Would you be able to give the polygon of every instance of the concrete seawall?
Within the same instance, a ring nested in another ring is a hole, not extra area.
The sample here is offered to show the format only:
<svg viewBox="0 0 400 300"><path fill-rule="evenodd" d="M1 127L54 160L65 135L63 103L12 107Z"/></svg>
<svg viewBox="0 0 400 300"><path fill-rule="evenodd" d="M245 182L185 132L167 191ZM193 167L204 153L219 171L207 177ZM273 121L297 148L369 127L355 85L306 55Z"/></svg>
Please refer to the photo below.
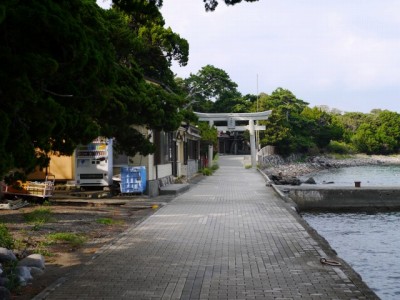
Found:
<svg viewBox="0 0 400 300"><path fill-rule="evenodd" d="M396 210L400 210L400 187L360 187L360 188L344 186L321 186L305 185L303 186L274 186L278 189L286 196L290 198L295 203L300 211L311 210Z"/></svg>

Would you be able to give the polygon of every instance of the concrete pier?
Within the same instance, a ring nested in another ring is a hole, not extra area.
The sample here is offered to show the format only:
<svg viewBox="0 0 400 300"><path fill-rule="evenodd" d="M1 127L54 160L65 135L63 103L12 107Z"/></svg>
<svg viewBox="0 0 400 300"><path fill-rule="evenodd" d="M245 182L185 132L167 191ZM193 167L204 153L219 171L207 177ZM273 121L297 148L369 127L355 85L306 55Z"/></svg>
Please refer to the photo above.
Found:
<svg viewBox="0 0 400 300"><path fill-rule="evenodd" d="M311 210L348 210L352 211L363 210L400 210L400 187L352 187L348 186L310 185L303 186L276 186L281 192L295 202L300 211Z"/></svg>
<svg viewBox="0 0 400 300"><path fill-rule="evenodd" d="M329 247L275 192L271 187L266 187L264 179L258 171L244 168L241 163L242 157L220 157L220 169L213 175L192 186L187 192L179 196L137 226L133 226L125 232L111 245L102 249L90 263L82 267L78 273L68 276L39 295L34 299L216 299L378 299L346 263L340 260ZM337 266L320 263L322 257L342 264Z"/></svg>

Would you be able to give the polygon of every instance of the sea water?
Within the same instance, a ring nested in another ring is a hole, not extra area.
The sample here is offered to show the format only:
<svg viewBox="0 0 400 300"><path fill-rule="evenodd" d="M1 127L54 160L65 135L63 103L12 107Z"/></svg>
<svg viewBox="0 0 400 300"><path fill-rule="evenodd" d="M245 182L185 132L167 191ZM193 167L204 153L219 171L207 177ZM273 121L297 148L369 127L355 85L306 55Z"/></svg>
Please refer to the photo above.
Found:
<svg viewBox="0 0 400 300"><path fill-rule="evenodd" d="M302 213L303 218L327 240L340 257L352 266L355 271L359 273L367 284L382 300L400 299L400 212L378 212L374 213ZM313 176L317 183L332 182L336 185L354 185L354 181L361 181L362 186L400 186L400 166L369 166L367 167L356 167L330 170L319 173Z"/></svg>
<svg viewBox="0 0 400 300"><path fill-rule="evenodd" d="M381 213L371 214L361 213L359 214L347 213L336 214L332 213L306 213L302 214L303 218L329 242L331 246L338 254L338 256L345 260L356 272L360 274L366 284L382 299L400 299L400 212L394 212L390 213Z"/></svg>
<svg viewBox="0 0 400 300"><path fill-rule="evenodd" d="M306 179L312 176L317 184L327 184L327 183L340 186L354 186L354 182L357 181L361 182L361 186L400 186L400 166L398 165L391 166L387 165L382 165L376 166L362 166L342 168L332 169L325 170L315 174L301 177L301 179Z"/></svg>

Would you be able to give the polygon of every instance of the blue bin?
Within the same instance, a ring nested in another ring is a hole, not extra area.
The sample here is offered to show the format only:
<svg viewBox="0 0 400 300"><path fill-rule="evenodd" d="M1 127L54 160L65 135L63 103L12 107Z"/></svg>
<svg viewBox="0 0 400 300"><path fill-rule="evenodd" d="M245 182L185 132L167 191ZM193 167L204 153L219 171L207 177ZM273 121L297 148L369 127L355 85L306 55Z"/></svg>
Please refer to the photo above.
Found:
<svg viewBox="0 0 400 300"><path fill-rule="evenodd" d="M138 167L121 167L121 180L120 187L121 193L142 193L145 191L146 187L146 169L143 165Z"/></svg>

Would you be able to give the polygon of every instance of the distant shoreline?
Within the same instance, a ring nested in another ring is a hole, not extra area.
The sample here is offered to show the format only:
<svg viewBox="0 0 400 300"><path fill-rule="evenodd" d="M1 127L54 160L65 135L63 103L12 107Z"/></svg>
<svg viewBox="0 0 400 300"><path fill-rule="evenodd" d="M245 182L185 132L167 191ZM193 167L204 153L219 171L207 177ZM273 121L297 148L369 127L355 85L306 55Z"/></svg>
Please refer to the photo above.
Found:
<svg viewBox="0 0 400 300"><path fill-rule="evenodd" d="M278 155L265 156L261 164L260 169L269 176L274 175L278 175L285 178L290 178L313 174L323 170L334 168L340 168L373 165L400 165L400 155L390 156L357 154L349 157L348 158L338 159L327 156L315 156L307 158L304 162L299 162L295 155L285 159Z"/></svg>

